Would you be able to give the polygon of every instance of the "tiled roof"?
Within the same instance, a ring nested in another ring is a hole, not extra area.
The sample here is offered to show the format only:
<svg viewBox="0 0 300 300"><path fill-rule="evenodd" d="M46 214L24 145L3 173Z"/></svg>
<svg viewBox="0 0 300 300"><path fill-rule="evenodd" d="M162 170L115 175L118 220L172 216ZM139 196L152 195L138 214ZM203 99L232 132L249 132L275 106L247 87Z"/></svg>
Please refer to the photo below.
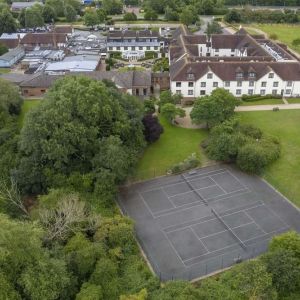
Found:
<svg viewBox="0 0 300 300"><path fill-rule="evenodd" d="M29 33L22 39L21 44L46 44L62 43L66 43L67 41L67 35L65 34L57 33L51 32L53 33Z"/></svg>

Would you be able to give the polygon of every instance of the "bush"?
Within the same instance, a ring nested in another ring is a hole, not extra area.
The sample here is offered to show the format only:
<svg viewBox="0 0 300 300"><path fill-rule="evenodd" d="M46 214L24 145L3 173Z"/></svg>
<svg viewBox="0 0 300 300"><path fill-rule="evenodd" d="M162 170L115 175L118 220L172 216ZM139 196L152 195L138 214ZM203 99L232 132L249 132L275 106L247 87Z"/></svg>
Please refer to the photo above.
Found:
<svg viewBox="0 0 300 300"><path fill-rule="evenodd" d="M133 12L128 12L130 13L126 13L123 18L124 21L136 21L137 19L137 17L135 13Z"/></svg>
<svg viewBox="0 0 300 300"><path fill-rule="evenodd" d="M261 100L263 100L272 98L279 99L283 97L280 95L274 95L268 94L263 96L259 95L242 95L241 99L246 102L253 102Z"/></svg>
<svg viewBox="0 0 300 300"><path fill-rule="evenodd" d="M279 39L278 38L278 35L275 33L273 33L269 35L269 38L275 40Z"/></svg>
<svg viewBox="0 0 300 300"><path fill-rule="evenodd" d="M144 126L144 130L143 131L145 139L148 143L152 143L158 140L160 136L163 132L163 128L159 122L158 118L157 117L152 115L153 114L149 114L145 115L142 121Z"/></svg>
<svg viewBox="0 0 300 300"><path fill-rule="evenodd" d="M174 165L166 172L169 174L177 174L185 171L196 167L198 166L200 162L196 155L196 153L192 153L189 157L187 157L184 161Z"/></svg>

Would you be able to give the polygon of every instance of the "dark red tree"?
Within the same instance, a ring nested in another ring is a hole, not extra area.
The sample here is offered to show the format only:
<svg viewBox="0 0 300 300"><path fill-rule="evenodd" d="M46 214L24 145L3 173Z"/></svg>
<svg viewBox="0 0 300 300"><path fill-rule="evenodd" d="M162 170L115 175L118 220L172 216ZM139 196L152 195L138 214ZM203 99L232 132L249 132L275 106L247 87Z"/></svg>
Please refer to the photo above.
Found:
<svg viewBox="0 0 300 300"><path fill-rule="evenodd" d="M159 122L158 118L157 117L152 115L153 114L146 114L143 119L142 121L144 126L144 133L145 139L148 143L152 143L159 139L160 136L163 132L163 128Z"/></svg>

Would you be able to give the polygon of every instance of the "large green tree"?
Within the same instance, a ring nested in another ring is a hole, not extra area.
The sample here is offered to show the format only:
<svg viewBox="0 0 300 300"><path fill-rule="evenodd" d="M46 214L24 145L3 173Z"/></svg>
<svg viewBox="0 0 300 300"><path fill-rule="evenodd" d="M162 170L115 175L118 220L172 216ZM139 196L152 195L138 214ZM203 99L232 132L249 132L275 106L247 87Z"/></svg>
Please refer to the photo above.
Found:
<svg viewBox="0 0 300 300"><path fill-rule="evenodd" d="M228 91L224 89L218 88L213 91L210 96L201 97L197 99L193 108L190 114L192 120L195 124L206 123L208 127L211 127L221 123L226 120L233 116L236 105L238 105L238 100Z"/></svg>
<svg viewBox="0 0 300 300"><path fill-rule="evenodd" d="M44 25L45 21L44 22L43 11L43 7L39 4L35 4L35 5L25 10L25 26L28 28L39 27Z"/></svg>
<svg viewBox="0 0 300 300"><path fill-rule="evenodd" d="M22 156L20 165L16 175L23 191L38 193L50 187L59 187L70 184L70 177L75 182L83 182L88 178L91 183L91 191L97 184L102 188L98 189L101 198L105 194L104 189L108 193L114 189L114 184L123 180L137 159L137 155L145 145L142 122L143 111L140 102L135 97L121 93L114 87L108 87L102 82L83 77L66 76L63 80L57 81L41 104L29 113L21 133L20 147ZM77 184L71 185L76 189Z"/></svg>
<svg viewBox="0 0 300 300"><path fill-rule="evenodd" d="M3 33L11 33L16 31L17 27L17 23L16 21L8 9L2 9L4 10L0 11L0 35Z"/></svg>

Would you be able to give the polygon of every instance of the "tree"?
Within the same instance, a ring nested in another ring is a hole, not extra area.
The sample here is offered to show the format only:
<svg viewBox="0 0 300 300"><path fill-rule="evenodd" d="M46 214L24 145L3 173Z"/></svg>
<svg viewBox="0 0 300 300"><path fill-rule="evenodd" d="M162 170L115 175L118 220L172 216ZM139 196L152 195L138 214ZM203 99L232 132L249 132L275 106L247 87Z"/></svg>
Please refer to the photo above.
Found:
<svg viewBox="0 0 300 300"><path fill-rule="evenodd" d="M166 103L168 104L164 104L161 109L161 114L171 123L173 122L176 117L176 116L183 117L185 116L185 112L184 110L180 108L175 106L175 105L171 103Z"/></svg>
<svg viewBox="0 0 300 300"><path fill-rule="evenodd" d="M121 0L103 0L102 3L102 7L106 12L108 14L112 15L121 14L123 10L123 4Z"/></svg>
<svg viewBox="0 0 300 300"><path fill-rule="evenodd" d="M206 122L208 128L210 128L218 124L219 124L233 116L236 105L238 105L238 101L228 90L218 88L213 91L210 96L201 97L196 100L193 108L190 114L192 121L196 124L200 124Z"/></svg>
<svg viewBox="0 0 300 300"><path fill-rule="evenodd" d="M46 0L45 5L47 5L53 8L55 12L55 15L58 17L63 17L64 15L64 3L65 5L64 1L58 0Z"/></svg>
<svg viewBox="0 0 300 300"><path fill-rule="evenodd" d="M212 34L221 34L222 32L222 28L219 24L218 22L214 21L207 23L207 27L205 33L210 36Z"/></svg>
<svg viewBox="0 0 300 300"><path fill-rule="evenodd" d="M45 191L50 187L62 187L71 186L77 190L77 184L70 183L70 178L76 178L77 183L88 182L87 190L92 191L98 183L99 178L103 179L102 173L110 179L110 190L114 193L115 187L112 183L118 183L124 179L137 160L137 155L145 146L142 123L143 109L141 104L135 97L121 93L114 87L106 86L104 82L92 80L86 77L76 76L66 76L63 80L56 81L54 86L50 89L42 103L28 114L20 139L21 161L16 176L23 192L38 192ZM85 188L80 184L80 189Z"/></svg>
<svg viewBox="0 0 300 300"><path fill-rule="evenodd" d="M107 15L104 9L98 9L96 10L98 17L98 23L100 24L105 22Z"/></svg>
<svg viewBox="0 0 300 300"><path fill-rule="evenodd" d="M92 273L94 269L96 262L101 256L105 256L103 247L97 243L94 243L89 240L82 233L78 233L69 240L64 248L64 252L66 257L68 268L74 275L76 275L80 283L84 281L87 281L89 277Z"/></svg>
<svg viewBox="0 0 300 300"><path fill-rule="evenodd" d="M47 232L46 237L47 241L65 241L76 233L80 232L95 231L98 226L99 220L95 216L91 214L86 206L85 202L79 200L79 194L65 192L58 190L52 190L49 194L40 198L39 219L40 222ZM55 200L56 204L53 203Z"/></svg>
<svg viewBox="0 0 300 300"><path fill-rule="evenodd" d="M194 7L190 6L186 6L182 11L179 16L180 22L187 26L188 26L195 23L198 19L198 15L196 10Z"/></svg>
<svg viewBox="0 0 300 300"><path fill-rule="evenodd" d="M89 26L93 28L94 26L98 24L99 21L97 12L93 9L90 9L86 10L86 11L84 15L84 24L87 26Z"/></svg>
<svg viewBox="0 0 300 300"><path fill-rule="evenodd" d="M224 17L224 20L229 23L237 23L241 22L241 18L242 19L240 12L234 9L232 9L228 11Z"/></svg>
<svg viewBox="0 0 300 300"><path fill-rule="evenodd" d="M0 43L0 56L8 52L8 49L4 44Z"/></svg>
<svg viewBox="0 0 300 300"><path fill-rule="evenodd" d="M75 9L70 5L66 5L65 7L64 14L66 18L66 19L68 22L72 22L76 21L77 13Z"/></svg>
<svg viewBox="0 0 300 300"><path fill-rule="evenodd" d="M143 119L144 131L145 140L149 143L152 143L158 140L160 136L163 132L163 128L159 122L158 118L157 117L152 115L153 114L146 114Z"/></svg>
<svg viewBox="0 0 300 300"><path fill-rule="evenodd" d="M261 261L258 260L254 261L245 262L235 267L230 271L226 272L221 275L220 282L238 293L239 297L236 299L269 299L267 300L277 299L277 295L276 291L272 285L272 275L268 273L265 265Z"/></svg>
<svg viewBox="0 0 300 300"><path fill-rule="evenodd" d="M144 17L145 20L151 20L153 21L158 19L158 15L155 11L151 9L147 9L145 12Z"/></svg>
<svg viewBox="0 0 300 300"><path fill-rule="evenodd" d="M170 90L166 90L161 92L160 95L159 107L161 107L165 104L168 103L175 104L179 104L182 98L182 95L180 94L172 94Z"/></svg>
<svg viewBox="0 0 300 300"><path fill-rule="evenodd" d="M84 283L81 288L80 292L76 295L76 300L104 300L101 286L95 284L85 283Z"/></svg>
<svg viewBox="0 0 300 300"><path fill-rule="evenodd" d="M144 100L144 110L145 114L151 114L155 113L155 103L153 99L149 99L151 100Z"/></svg>
<svg viewBox="0 0 300 300"><path fill-rule="evenodd" d="M5 274L6 280L11 283L22 296L22 298L38 300L39 299L52 300L60 298L66 290L71 294L70 289L70 275L67 271L63 260L50 257L49 251L43 247L42 242L44 232L37 223L25 222L11 220L3 214L0 219L0 236L1 252L0 259L1 271ZM18 295L14 297L18 300Z"/></svg>
<svg viewBox="0 0 300 300"><path fill-rule="evenodd" d="M199 300L200 293L198 289L197 289L187 281L169 281L161 288L155 291L152 295L151 299L156 300L179 300L184 299L195 300Z"/></svg>
<svg viewBox="0 0 300 300"><path fill-rule="evenodd" d="M146 300L148 296L147 290L146 289L142 289L140 292L134 295L126 295L128 296L122 295L120 296L120 300Z"/></svg>
<svg viewBox="0 0 300 300"><path fill-rule="evenodd" d="M43 12L43 7L39 4L35 4L35 5L25 10L25 25L27 28L31 28L44 26L44 20L42 12Z"/></svg>
<svg viewBox="0 0 300 300"><path fill-rule="evenodd" d="M165 9L165 19L169 21L178 21L179 19L179 15L177 11L168 6Z"/></svg>
<svg viewBox="0 0 300 300"><path fill-rule="evenodd" d="M4 111L10 115L19 115L21 111L21 109L23 102L23 98L21 97L19 92L17 88L9 82L5 80L0 78L0 92L1 90L0 97L0 106Z"/></svg>
<svg viewBox="0 0 300 300"><path fill-rule="evenodd" d="M267 267L267 271L272 275L272 279L273 285L276 289L278 293L281 297L288 296L292 293L300 291L300 259L296 257L294 252L290 250L280 249L280 250L269 252L262 258Z"/></svg>
<svg viewBox="0 0 300 300"><path fill-rule="evenodd" d="M129 12L125 14L123 18L124 21L135 21L137 20L137 16L136 15L134 12Z"/></svg>
<svg viewBox="0 0 300 300"><path fill-rule="evenodd" d="M5 10L0 11L0 35L3 33L11 33L16 31L17 27L16 21L8 9L3 9Z"/></svg>
<svg viewBox="0 0 300 300"><path fill-rule="evenodd" d="M55 21L56 17L56 15L55 11L53 7L47 4L46 5L45 4L43 8L42 15L43 17L45 22L47 23L51 23Z"/></svg>
<svg viewBox="0 0 300 300"><path fill-rule="evenodd" d="M19 300L21 300L21 296L20 295L14 288L13 284L10 282L8 280L5 275L1 272L0 275L0 299Z"/></svg>
<svg viewBox="0 0 300 300"><path fill-rule="evenodd" d="M169 63L168 58L162 58L157 60L156 60L153 66L152 71L155 72L162 72L169 71Z"/></svg>

